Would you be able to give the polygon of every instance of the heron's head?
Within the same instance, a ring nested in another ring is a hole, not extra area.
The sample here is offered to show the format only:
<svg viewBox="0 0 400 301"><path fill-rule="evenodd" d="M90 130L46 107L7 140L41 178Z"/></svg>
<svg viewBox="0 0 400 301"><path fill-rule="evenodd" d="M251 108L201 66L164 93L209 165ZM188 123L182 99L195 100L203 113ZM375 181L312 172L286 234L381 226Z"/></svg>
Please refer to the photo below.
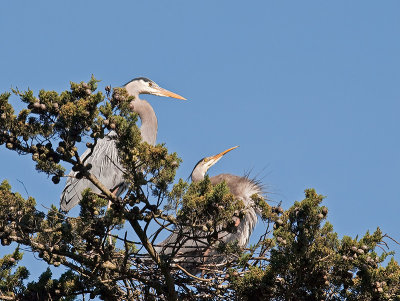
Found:
<svg viewBox="0 0 400 301"><path fill-rule="evenodd" d="M232 150L237 148L239 146L235 146L228 149L216 155L210 157L206 157L200 160L195 166L193 170L191 175L192 181L198 181L203 179L205 174L211 166L212 166L220 160L224 155Z"/></svg>
<svg viewBox="0 0 400 301"><path fill-rule="evenodd" d="M123 86L128 92L130 95L137 96L140 94L150 94L159 96L170 97L183 100L187 100L185 98L177 94L162 88L153 81L147 78L143 77L139 77L132 80L127 83Z"/></svg>

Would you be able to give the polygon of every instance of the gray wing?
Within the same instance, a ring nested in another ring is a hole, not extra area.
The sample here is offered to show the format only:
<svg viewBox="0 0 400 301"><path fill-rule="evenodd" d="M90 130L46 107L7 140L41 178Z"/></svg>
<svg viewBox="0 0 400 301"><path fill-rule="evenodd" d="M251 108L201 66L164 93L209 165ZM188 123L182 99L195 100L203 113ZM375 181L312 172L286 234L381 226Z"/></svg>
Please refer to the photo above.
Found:
<svg viewBox="0 0 400 301"><path fill-rule="evenodd" d="M180 264L187 270L192 274L196 274L200 272L198 266L207 262L208 257L204 256L209 246L206 238L202 238L205 234L201 231L196 231L196 233L191 232L191 229L185 228L182 233L174 232L163 241L159 245L155 246L155 250L160 254L171 255L173 254L173 261Z"/></svg>
<svg viewBox="0 0 400 301"><path fill-rule="evenodd" d="M102 139L98 139L95 147L94 147L92 155L84 163L91 163L92 167L90 171L100 182L108 188L111 189L122 184L123 182L124 171L119 159L118 152L115 139L117 138L116 132L112 131ZM99 189L87 179L76 179L75 176L77 172L71 171L68 176L66 184L61 196L60 203L61 209L64 211L68 211L80 202L82 192L87 188L89 188L96 193L100 193ZM80 157L82 161L90 152L90 149L87 149Z"/></svg>
<svg viewBox="0 0 400 301"><path fill-rule="evenodd" d="M253 206L254 204L251 198L253 194L263 195L262 188L259 183L247 177L241 177L229 174L221 174L210 178L211 183L214 185L225 181L231 192L235 197L242 200L245 206L245 214L240 223L235 233L225 233L222 240L228 243L231 242L237 241L239 246L243 247L247 244L257 222L257 215L260 214Z"/></svg>
<svg viewBox="0 0 400 301"><path fill-rule="evenodd" d="M206 239L200 237L203 233L190 233L190 229L188 227L187 229L183 229L182 233L174 232L169 236L162 242L155 247L155 250L160 253L168 254L169 255L173 253L180 254L190 253L204 248L208 245ZM193 239L194 236L197 239Z"/></svg>

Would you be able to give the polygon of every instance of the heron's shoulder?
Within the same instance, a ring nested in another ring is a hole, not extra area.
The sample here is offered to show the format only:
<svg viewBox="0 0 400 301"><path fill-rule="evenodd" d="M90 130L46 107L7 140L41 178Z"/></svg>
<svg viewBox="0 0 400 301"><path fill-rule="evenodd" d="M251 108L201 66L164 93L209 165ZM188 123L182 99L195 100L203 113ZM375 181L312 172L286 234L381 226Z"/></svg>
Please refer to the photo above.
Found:
<svg viewBox="0 0 400 301"><path fill-rule="evenodd" d="M245 186L249 184L249 180L247 178L238 176L237 175L227 174L220 174L218 175L210 178L211 184L215 185L222 182L226 182L232 193L232 189L235 190L240 189L240 187Z"/></svg>
<svg viewBox="0 0 400 301"><path fill-rule="evenodd" d="M213 185L217 184L223 181L228 182L226 183L237 182L235 183L245 182L249 181L249 179L245 177L241 177L236 175L224 173L216 176L211 177L210 180Z"/></svg>
<svg viewBox="0 0 400 301"><path fill-rule="evenodd" d="M250 178L246 175L244 176L240 176L229 174L221 174L210 178L211 184L215 185L224 181L225 181L228 186L233 194L236 194L240 192L245 192L251 195L255 193L260 195L264 194L262 184L258 180Z"/></svg>

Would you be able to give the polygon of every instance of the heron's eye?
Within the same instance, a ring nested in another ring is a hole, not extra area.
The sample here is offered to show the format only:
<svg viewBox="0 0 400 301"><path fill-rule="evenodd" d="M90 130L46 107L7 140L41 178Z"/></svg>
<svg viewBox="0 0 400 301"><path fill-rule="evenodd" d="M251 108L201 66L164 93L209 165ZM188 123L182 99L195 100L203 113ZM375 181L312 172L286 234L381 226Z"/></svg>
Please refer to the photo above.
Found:
<svg viewBox="0 0 400 301"><path fill-rule="evenodd" d="M149 83L149 87L152 87L152 83L150 81Z"/></svg>

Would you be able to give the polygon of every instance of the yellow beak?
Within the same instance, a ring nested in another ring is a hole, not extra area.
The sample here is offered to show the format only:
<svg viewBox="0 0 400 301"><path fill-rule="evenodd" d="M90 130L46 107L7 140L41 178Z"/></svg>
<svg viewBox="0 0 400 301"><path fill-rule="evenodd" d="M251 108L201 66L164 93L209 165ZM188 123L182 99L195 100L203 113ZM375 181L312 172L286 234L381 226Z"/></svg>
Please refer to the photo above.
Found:
<svg viewBox="0 0 400 301"><path fill-rule="evenodd" d="M177 94L162 88L159 88L159 91L160 95L167 97L175 98L178 99L185 100L187 99Z"/></svg>
<svg viewBox="0 0 400 301"><path fill-rule="evenodd" d="M234 149L238 148L240 146L234 146L236 147L232 147L212 157L214 160L218 159L227 153Z"/></svg>

